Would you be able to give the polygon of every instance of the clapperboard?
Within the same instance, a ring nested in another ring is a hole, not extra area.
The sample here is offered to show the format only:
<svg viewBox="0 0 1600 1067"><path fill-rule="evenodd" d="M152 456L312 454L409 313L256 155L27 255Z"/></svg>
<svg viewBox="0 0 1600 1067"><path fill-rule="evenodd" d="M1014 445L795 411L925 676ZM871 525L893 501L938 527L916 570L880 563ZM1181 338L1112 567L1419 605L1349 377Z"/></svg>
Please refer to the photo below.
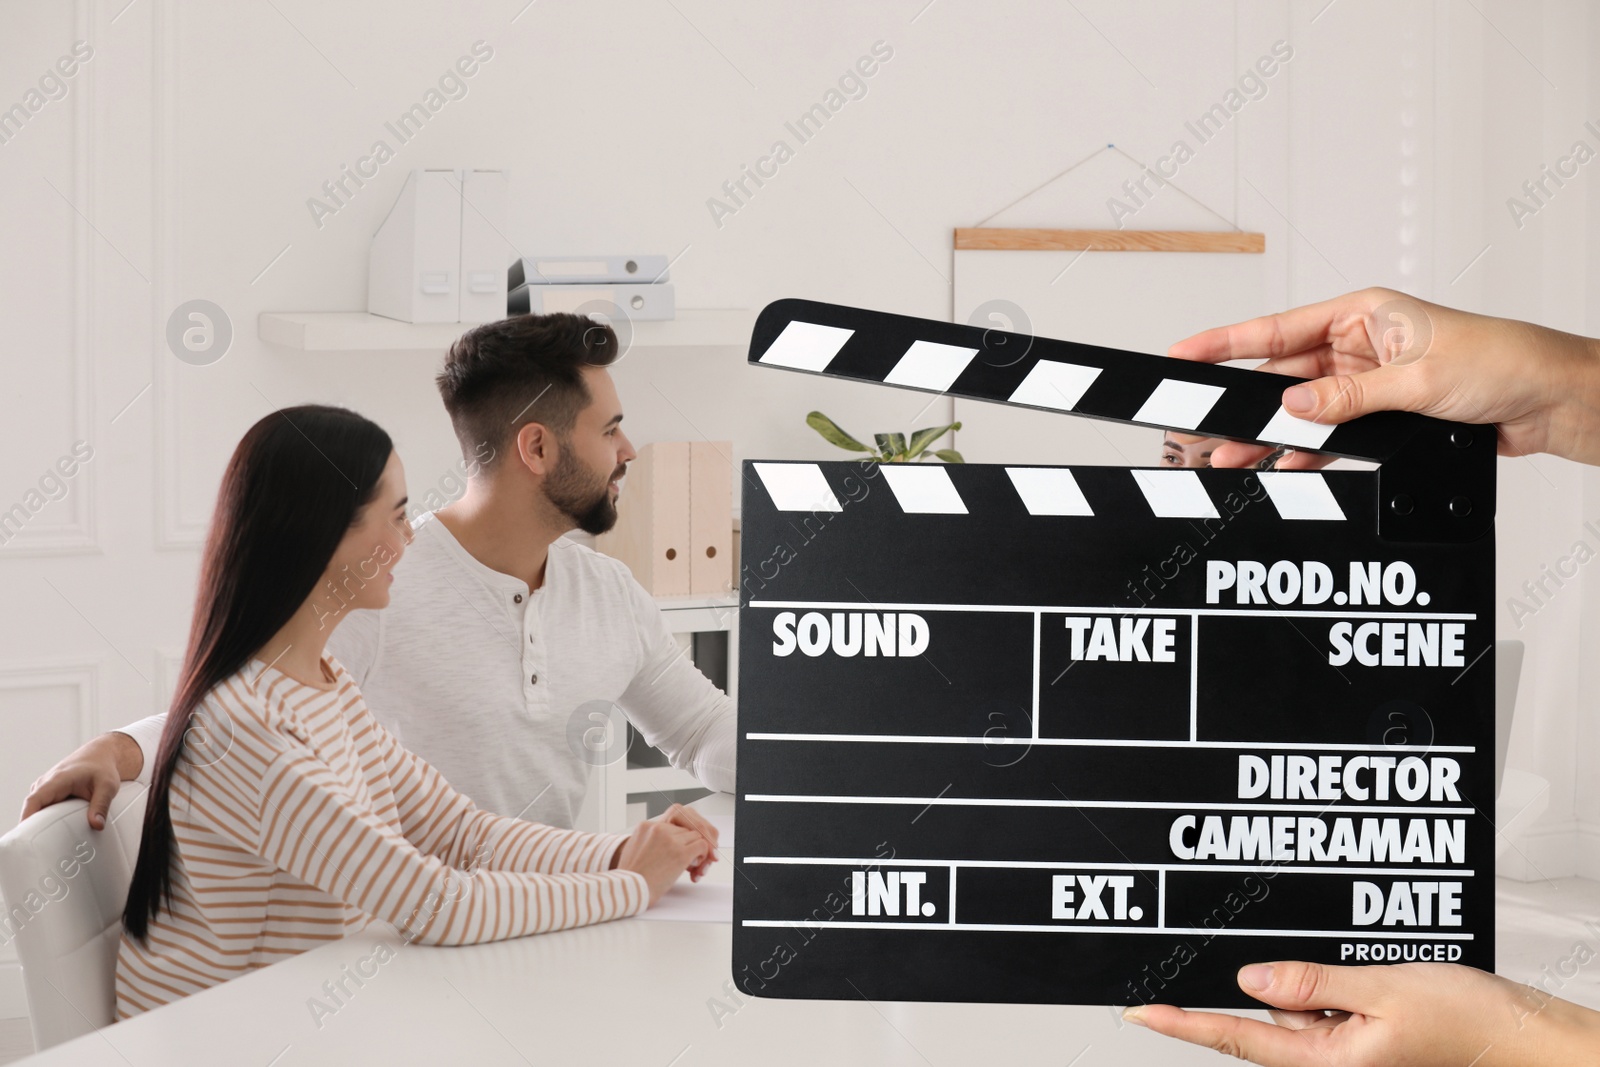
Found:
<svg viewBox="0 0 1600 1067"><path fill-rule="evenodd" d="M1330 428L1292 418L1280 406L1284 377L801 300L779 300L763 310L752 333L750 364L1378 461L1378 469L1318 472L750 461L743 464L734 979L741 991L769 997L1253 1006L1234 981L1240 965L1283 958L1350 964L1435 959L1493 970L1493 623L1495 430L1388 412Z"/></svg>

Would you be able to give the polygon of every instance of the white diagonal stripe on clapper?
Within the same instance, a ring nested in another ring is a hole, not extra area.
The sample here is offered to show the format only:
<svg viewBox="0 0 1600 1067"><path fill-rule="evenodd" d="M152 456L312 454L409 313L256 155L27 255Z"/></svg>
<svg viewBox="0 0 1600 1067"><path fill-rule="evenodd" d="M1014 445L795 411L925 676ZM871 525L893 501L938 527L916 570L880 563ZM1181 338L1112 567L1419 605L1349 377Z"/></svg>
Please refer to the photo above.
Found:
<svg viewBox="0 0 1600 1067"><path fill-rule="evenodd" d="M819 372L825 369L853 334L854 330L792 320L757 361L763 364Z"/></svg>
<svg viewBox="0 0 1600 1067"><path fill-rule="evenodd" d="M1010 396L1007 402L1067 411L1072 410L1101 372L1100 368L1090 367L1041 359L1028 373Z"/></svg>
<svg viewBox="0 0 1600 1067"><path fill-rule="evenodd" d="M841 512L842 507L817 464L759 463L752 464L778 511Z"/></svg>
<svg viewBox="0 0 1600 1067"><path fill-rule="evenodd" d="M1195 471L1180 470L1172 471L1135 469L1131 471L1136 483L1156 516L1166 518L1218 518L1219 514Z"/></svg>
<svg viewBox="0 0 1600 1067"><path fill-rule="evenodd" d="M1264 428L1256 435L1258 440L1271 444L1313 449L1321 448L1337 426L1319 424L1296 417L1280 406Z"/></svg>
<svg viewBox="0 0 1600 1067"><path fill-rule="evenodd" d="M880 469L903 511L909 514L967 514L968 510L943 466L896 466L885 464Z"/></svg>
<svg viewBox="0 0 1600 1067"><path fill-rule="evenodd" d="M943 392L948 390L977 353L977 349L918 340L911 345L884 379L885 384L903 385Z"/></svg>
<svg viewBox="0 0 1600 1067"><path fill-rule="evenodd" d="M1224 393L1224 388L1166 378L1159 383L1133 417L1131 421L1190 431L1197 427Z"/></svg>
<svg viewBox="0 0 1600 1067"><path fill-rule="evenodd" d="M1006 472L1029 513L1035 515L1064 516L1090 516L1094 514L1070 470L1063 468L1033 467L1007 467Z"/></svg>
<svg viewBox="0 0 1600 1067"><path fill-rule="evenodd" d="M1324 520L1341 521L1347 518L1324 477L1317 472L1294 472L1264 471L1259 476L1268 495L1281 518L1288 520Z"/></svg>

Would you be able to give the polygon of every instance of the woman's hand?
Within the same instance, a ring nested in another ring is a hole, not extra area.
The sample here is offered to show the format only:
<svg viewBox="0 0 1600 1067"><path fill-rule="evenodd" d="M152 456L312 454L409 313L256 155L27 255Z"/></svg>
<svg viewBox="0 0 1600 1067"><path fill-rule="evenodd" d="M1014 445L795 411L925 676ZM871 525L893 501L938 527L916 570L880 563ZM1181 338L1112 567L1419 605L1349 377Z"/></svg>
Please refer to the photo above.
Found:
<svg viewBox="0 0 1600 1067"><path fill-rule="evenodd" d="M691 810L675 804L660 816L641 822L616 853L612 868L636 871L646 878L650 889L649 906L656 904L687 869L696 880L713 859L712 853L717 833L714 827L697 813L686 815Z"/></svg>
<svg viewBox="0 0 1600 1067"><path fill-rule="evenodd" d="M1339 423L1378 410L1405 410L1459 422L1497 424L1500 454L1519 455L1544 451L1587 463L1600 463L1600 345L1589 339L1521 322L1458 311L1386 289L1372 288L1304 307L1197 334L1170 347L1172 357L1215 363L1238 359L1266 359L1259 369L1315 380L1285 390L1283 403L1292 415L1323 424ZM1213 451L1213 466L1249 466L1271 452L1264 446L1230 442ZM1279 460L1277 469L1309 469L1327 462L1326 458L1293 452Z"/></svg>
<svg viewBox="0 0 1600 1067"><path fill-rule="evenodd" d="M718 861L717 850L719 835L717 828L696 809L679 804L673 803L658 819L700 834L706 841L708 850L704 859L689 869L691 880L698 881L705 874L711 863Z"/></svg>
<svg viewBox="0 0 1600 1067"><path fill-rule="evenodd" d="M1245 966L1238 975L1240 989L1274 1007L1275 1025L1224 1014L1185 1011L1169 1005L1136 1006L1125 1010L1124 1018L1161 1033L1271 1067L1497 1067L1503 1065L1600 1063L1600 1014L1544 992L1462 965L1424 963L1347 967L1294 962Z"/></svg>

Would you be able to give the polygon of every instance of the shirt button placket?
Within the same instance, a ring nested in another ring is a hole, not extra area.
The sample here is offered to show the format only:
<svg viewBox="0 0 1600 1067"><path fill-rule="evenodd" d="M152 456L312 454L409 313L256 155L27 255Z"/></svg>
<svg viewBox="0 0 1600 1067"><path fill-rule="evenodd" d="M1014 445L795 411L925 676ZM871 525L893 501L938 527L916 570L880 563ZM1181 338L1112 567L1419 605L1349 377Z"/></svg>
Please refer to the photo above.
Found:
<svg viewBox="0 0 1600 1067"><path fill-rule="evenodd" d="M523 627L529 643L524 655L524 667L528 681L529 691L527 701L530 713L537 714L537 710L547 702L545 690L539 687L542 664L542 646L535 633L535 613L530 610L526 612L523 621Z"/></svg>

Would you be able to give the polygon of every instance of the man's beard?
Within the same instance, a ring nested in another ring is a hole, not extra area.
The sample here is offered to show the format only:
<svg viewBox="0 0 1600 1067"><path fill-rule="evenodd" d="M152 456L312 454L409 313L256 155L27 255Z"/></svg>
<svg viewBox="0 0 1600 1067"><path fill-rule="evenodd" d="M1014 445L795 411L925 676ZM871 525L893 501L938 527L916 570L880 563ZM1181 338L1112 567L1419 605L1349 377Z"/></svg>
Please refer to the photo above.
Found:
<svg viewBox="0 0 1600 1067"><path fill-rule="evenodd" d="M617 521L617 510L610 493L609 478L596 483L592 474L580 464L573 450L567 442L559 442L560 456L555 469L545 483L544 491L548 499L581 530L591 535L599 535L611 529ZM620 465L609 477L616 478L625 473L625 465Z"/></svg>

